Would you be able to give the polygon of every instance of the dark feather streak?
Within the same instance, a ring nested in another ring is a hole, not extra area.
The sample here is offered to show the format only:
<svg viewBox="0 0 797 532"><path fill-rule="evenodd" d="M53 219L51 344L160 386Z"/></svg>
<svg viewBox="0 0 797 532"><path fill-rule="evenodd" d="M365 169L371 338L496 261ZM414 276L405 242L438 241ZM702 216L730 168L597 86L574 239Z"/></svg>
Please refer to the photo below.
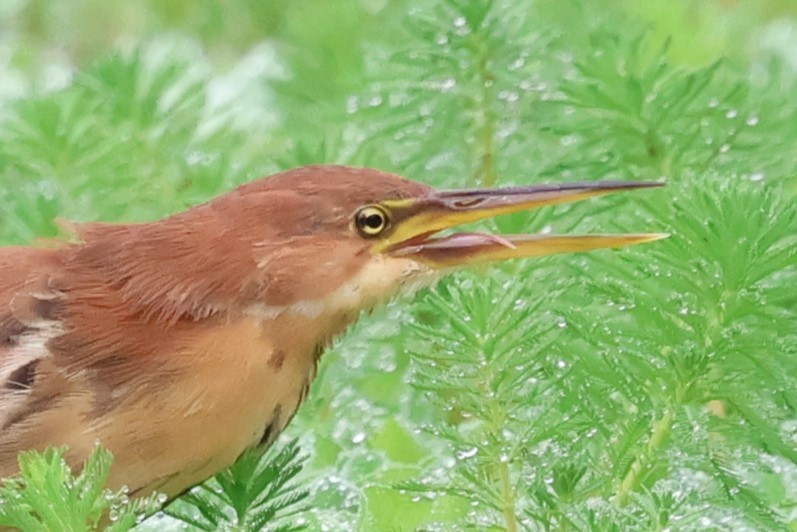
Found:
<svg viewBox="0 0 797 532"><path fill-rule="evenodd" d="M258 444L259 447L267 446L271 445L276 438L277 437L280 424L280 419L282 411L282 407L281 404L277 404L272 414L272 416L265 429Z"/></svg>
<svg viewBox="0 0 797 532"><path fill-rule="evenodd" d="M9 346L17 345L19 336L20 336L30 329L30 328L11 315L9 314L4 316L0 317L0 348L4 345Z"/></svg>
<svg viewBox="0 0 797 532"><path fill-rule="evenodd" d="M271 356L268 361L268 365L276 371L279 371L283 366L285 361L286 355L285 351L281 349L276 349Z"/></svg>
<svg viewBox="0 0 797 532"><path fill-rule="evenodd" d="M10 374L8 379L5 384L5 387L10 390L25 390L30 389L36 375L36 369L42 359L35 359L17 368Z"/></svg>
<svg viewBox="0 0 797 532"><path fill-rule="evenodd" d="M22 409L14 415L10 417L0 431L4 431L15 425L36 414L52 408L58 399L58 394L54 393L49 393L51 394L44 395L24 405Z"/></svg>
<svg viewBox="0 0 797 532"><path fill-rule="evenodd" d="M62 304L61 299L51 298L43 299L45 298L34 297L32 300L32 310L35 315L43 319L52 321L58 319Z"/></svg>

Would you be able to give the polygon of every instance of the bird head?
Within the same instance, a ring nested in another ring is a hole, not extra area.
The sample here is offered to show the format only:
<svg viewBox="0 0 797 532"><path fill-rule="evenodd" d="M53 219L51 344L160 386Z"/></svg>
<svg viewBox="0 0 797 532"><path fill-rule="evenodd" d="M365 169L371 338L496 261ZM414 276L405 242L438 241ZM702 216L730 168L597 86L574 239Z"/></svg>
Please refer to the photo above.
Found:
<svg viewBox="0 0 797 532"><path fill-rule="evenodd" d="M451 271L469 265L559 253L619 247L651 241L666 236L655 233L604 235L559 235L543 234L498 235L481 232L445 232L467 223L500 215L632 189L654 187L659 183L621 182L595 182L485 189L439 190L395 175L374 170L335 166L313 166L292 170L250 183L215 201L216 210L227 210L229 218L240 221L236 233L250 235L264 292L261 302L280 311L302 309L309 314L356 311L369 308L397 293L425 286Z"/></svg>
<svg viewBox="0 0 797 532"><path fill-rule="evenodd" d="M657 183L601 182L442 191L399 176L370 169L335 166L307 166L250 182L209 202L157 222L125 225L91 224L79 227L80 243L76 250L77 271L104 271L106 280L116 286L132 311L172 323L184 316L194 319L246 309L265 318L294 313L315 320L316 329L338 332L361 312L401 292L411 292L434 282L447 273L468 265L550 254L626 246L658 239L665 235L650 233L610 235L498 235L481 232L454 232L456 226L504 214L636 188L655 187Z"/></svg>

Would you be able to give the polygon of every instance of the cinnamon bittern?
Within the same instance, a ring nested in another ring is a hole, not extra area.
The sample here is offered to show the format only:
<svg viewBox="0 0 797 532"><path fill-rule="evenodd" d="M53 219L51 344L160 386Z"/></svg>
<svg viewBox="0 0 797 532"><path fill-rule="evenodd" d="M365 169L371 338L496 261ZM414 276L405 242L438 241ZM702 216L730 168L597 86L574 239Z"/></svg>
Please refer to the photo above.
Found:
<svg viewBox="0 0 797 532"><path fill-rule="evenodd" d="M151 223L75 225L75 239L53 247L0 247L0 478L17 474L16 454L22 450L68 445L67 461L78 467L99 441L114 453L109 487L128 486L135 496L155 491L174 496L230 465L247 447L270 445L293 417L309 390L322 349L365 311L396 294L431 284L452 269L469 264L630 245L659 239L659 234L594 235L590 236L520 235L500 236L468 231L439 237L442 230L488 217L630 189L657 186L653 183L605 182L477 190L442 191L381 171L334 166L315 166L292 170L250 183L187 211Z"/></svg>

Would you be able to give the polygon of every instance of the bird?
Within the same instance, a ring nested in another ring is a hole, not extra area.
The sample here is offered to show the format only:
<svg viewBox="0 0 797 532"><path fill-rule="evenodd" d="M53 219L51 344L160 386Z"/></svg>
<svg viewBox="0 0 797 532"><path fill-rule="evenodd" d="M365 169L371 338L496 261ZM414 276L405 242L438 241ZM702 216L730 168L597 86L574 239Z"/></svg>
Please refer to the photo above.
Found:
<svg viewBox="0 0 797 532"><path fill-rule="evenodd" d="M481 189L441 190L380 170L330 165L298 167L247 183L207 202L156 221L139 223L71 223L68 236L54 243L0 248L0 479L18 475L18 452L64 446L66 463L78 469L99 442L114 454L107 486L128 489L131 497L158 493L173 498L229 466L248 448L267 448L289 424L307 395L323 350L361 315L395 296L432 285L449 272L469 265L551 254L628 246L666 237L660 233L577 235L502 235L471 231L455 232L456 226L500 215L622 191L660 186L657 182L605 181Z"/></svg>

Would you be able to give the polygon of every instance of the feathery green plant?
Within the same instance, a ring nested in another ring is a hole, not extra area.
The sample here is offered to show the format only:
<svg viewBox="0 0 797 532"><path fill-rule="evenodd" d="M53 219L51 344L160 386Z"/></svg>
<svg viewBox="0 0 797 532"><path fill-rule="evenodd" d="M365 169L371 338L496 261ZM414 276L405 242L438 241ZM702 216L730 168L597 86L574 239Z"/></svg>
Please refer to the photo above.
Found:
<svg viewBox="0 0 797 532"><path fill-rule="evenodd" d="M456 275L429 291L365 317L325 355L310 396L287 431L299 443L270 452L262 463L252 455L169 508L197 527L255 528L277 513L287 518L269 525L314 529L445 530L467 527L496 530L793 530L797 521L797 396L797 209L797 131L793 51L797 14L788 2L751 0L697 7L687 0L636 2L522 0L341 0L333 10L325 1L227 6L221 18L210 5L163 2L116 32L131 45L109 51L96 45L106 34L52 28L52 8L34 0L20 0L0 13L0 37L12 52L0 58L0 240L15 244L54 234L53 217L81 220L146 220L179 210L252 178L302 163L335 162L382 167L443 187L605 179L664 180L668 187L498 218L488 228L502 233L668 231L670 239L637 248L526 261ZM66 34L75 75L59 88L41 84L42 61L30 51L56 49ZM76 12L120 10L98 0L74 0ZM189 526L163 516L140 529ZM726 46L729 29L712 41L716 28L733 28L738 42ZM148 28L159 37L152 40L129 28ZM307 458L298 472L298 447Z"/></svg>
<svg viewBox="0 0 797 532"><path fill-rule="evenodd" d="M303 467L297 440L293 440L281 448L264 453L256 451L248 451L232 466L209 481L193 489L165 510L166 514L192 525L198 529L208 531L225 530L290 532L304 529L304 525L285 522L289 518L307 510L305 500L309 493L291 482Z"/></svg>
<svg viewBox="0 0 797 532"><path fill-rule="evenodd" d="M789 391L794 376L794 312L776 301L795 299L792 285L779 286L780 295L763 292L774 276L791 280L795 272L795 211L763 183L769 146L755 144L760 118L746 80L735 78L719 63L690 72L669 66L665 51L636 36L624 39L604 27L588 36L590 43L602 43L600 54L571 52L572 70L559 92L526 103L543 117L541 130L556 133L574 149L539 175L557 174L668 179L676 205L661 199L638 198L636 212L610 222L620 230L663 222L674 237L655 252L644 249L568 261L584 283L580 302L544 261L530 273L516 266L504 282L482 290L475 282L453 292L440 290L425 297L437 319L416 329L422 347L409 347L418 365L411 381L453 414L430 430L449 442L460 461L440 478L402 483L405 490L461 495L483 509L468 514L475 526L515 530L521 527L591 527L599 520L648 528L669 526L699 518L702 525L734 523L737 518L771 530L786 523L763 494L769 487L745 479L745 470L770 470L770 459L755 450L795 463L789 442L774 429L732 430L733 424L751 425L752 402L783 423L795 412ZM450 20L467 40L463 52L497 34L511 42L496 2L476 3L445 1L436 26L423 19L422 27L444 27ZM457 118L489 137L489 142L471 142L467 151L482 155L477 175L492 185L483 163L503 146L494 128L486 127L482 116L459 113ZM506 48L496 47L495 58L486 47L478 63L459 62L460 77L468 78L507 59ZM430 105L456 105L461 95L442 95L404 107L408 116ZM415 80L438 65L440 54L414 54ZM597 225L568 213L547 218L549 223L568 227ZM427 49L452 42L438 30L422 33ZM474 97L498 124L502 119L497 100ZM692 486L677 486L685 470L711 479ZM531 290L536 280L547 292L530 303L516 297ZM622 308L630 317L617 316L615 327L592 321ZM750 322L755 324L763 349L748 344ZM577 333L551 338L551 329L557 322ZM740 467L730 458L735 452L754 464ZM681 464L673 452L689 450ZM783 512L794 504L784 496ZM596 500L609 503L597 513ZM700 512L708 501L713 510ZM694 279L695 272L712 277Z"/></svg>
<svg viewBox="0 0 797 532"><path fill-rule="evenodd" d="M129 530L146 515L154 513L164 500L155 495L141 499L130 500L124 489L114 493L104 487L109 474L112 458L108 451L98 446L87 459L79 474L73 475L65 461L63 449L49 449L42 453L24 452L19 455L20 478L6 479L0 489L0 526L17 528L23 530L57 530L84 531L101 529L115 532ZM103 526L102 519L107 519L107 523Z"/></svg>

